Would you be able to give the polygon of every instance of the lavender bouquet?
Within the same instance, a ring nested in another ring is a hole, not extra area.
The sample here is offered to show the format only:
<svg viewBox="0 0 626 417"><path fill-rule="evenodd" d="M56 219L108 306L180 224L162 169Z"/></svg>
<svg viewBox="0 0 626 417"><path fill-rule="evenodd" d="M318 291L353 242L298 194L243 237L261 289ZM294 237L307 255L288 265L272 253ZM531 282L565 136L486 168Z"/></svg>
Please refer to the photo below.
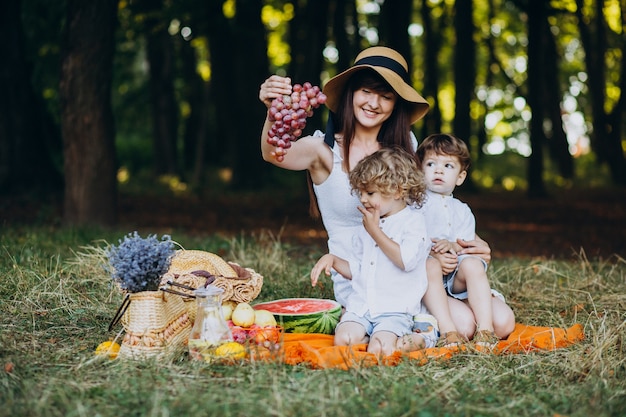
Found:
<svg viewBox="0 0 626 417"><path fill-rule="evenodd" d="M136 231L119 240L119 246L112 245L106 252L109 261L108 270L114 281L120 285L121 289L133 293L144 291L157 291L162 276L168 270L175 252L174 245L169 235L163 235L160 242L154 234L143 239Z"/></svg>

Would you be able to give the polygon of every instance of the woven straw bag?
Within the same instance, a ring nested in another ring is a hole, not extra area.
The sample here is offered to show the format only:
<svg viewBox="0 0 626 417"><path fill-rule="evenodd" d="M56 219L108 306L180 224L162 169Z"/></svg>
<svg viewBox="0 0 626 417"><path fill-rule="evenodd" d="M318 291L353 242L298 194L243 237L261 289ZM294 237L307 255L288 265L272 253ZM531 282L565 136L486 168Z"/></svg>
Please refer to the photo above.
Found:
<svg viewBox="0 0 626 417"><path fill-rule="evenodd" d="M131 293L127 294L116 316L122 324L125 331L125 335L121 345L118 357L137 359L156 358L161 359L180 352L186 348L186 344L193 324L189 316L185 305L180 296L171 294L161 291L143 291L145 292Z"/></svg>
<svg viewBox="0 0 626 417"><path fill-rule="evenodd" d="M196 310L193 295L193 289L211 284L224 290L222 302L230 300L239 303L244 302L249 303L259 295L263 284L263 276L259 274L250 268L245 268L235 263L227 262L216 254L199 250L178 250L172 260L170 267L161 280L161 287L167 287L169 281L175 283L178 291L189 296L182 298L187 306L187 310L191 320L195 320ZM212 276L209 280L204 272ZM181 290L181 287L189 287Z"/></svg>

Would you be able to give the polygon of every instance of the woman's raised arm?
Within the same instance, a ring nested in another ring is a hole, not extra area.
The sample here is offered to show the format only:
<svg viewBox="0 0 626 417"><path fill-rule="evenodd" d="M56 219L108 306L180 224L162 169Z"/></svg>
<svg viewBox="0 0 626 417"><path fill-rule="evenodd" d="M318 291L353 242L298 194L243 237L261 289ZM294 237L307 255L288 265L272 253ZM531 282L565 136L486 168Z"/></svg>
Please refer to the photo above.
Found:
<svg viewBox="0 0 626 417"><path fill-rule="evenodd" d="M322 159L329 160L332 164L332 155L329 148L323 143L323 137L306 136L301 138L296 141L291 142L291 146L286 152L282 161L278 161L273 154L276 148L267 141L269 131L272 125L272 122L267 115L262 130L260 139L262 156L264 160L284 169L295 170L309 170L315 178L317 171L323 172L322 177L326 176L330 169L329 162L321 164ZM287 77L283 77L276 75L272 75L261 84L259 92L259 98L266 106L269 109L273 100L282 95L289 95L292 91L291 79Z"/></svg>

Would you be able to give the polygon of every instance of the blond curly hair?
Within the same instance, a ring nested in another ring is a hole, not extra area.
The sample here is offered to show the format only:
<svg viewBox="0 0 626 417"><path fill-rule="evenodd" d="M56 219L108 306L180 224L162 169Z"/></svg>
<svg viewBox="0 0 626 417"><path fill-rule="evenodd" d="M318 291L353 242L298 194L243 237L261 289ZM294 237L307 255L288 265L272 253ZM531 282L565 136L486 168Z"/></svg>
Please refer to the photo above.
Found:
<svg viewBox="0 0 626 417"><path fill-rule="evenodd" d="M349 179L353 192L358 192L374 188L382 194L388 196L400 192L408 205L421 206L425 198L426 185L423 174L419 168L414 157L402 148L395 147L381 149L362 159L350 173Z"/></svg>

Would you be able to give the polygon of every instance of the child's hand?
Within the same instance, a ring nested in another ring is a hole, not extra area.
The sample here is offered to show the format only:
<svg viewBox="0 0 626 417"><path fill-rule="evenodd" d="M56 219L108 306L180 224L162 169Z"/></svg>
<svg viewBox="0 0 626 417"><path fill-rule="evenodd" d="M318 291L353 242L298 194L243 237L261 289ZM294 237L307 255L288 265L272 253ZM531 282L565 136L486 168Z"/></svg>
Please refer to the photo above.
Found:
<svg viewBox="0 0 626 417"><path fill-rule="evenodd" d="M313 287L317 284L319 276L323 271L327 277L331 275L331 270L333 265L334 257L330 254L326 254L321 257L312 269L310 275L311 279L311 283Z"/></svg>
<svg viewBox="0 0 626 417"><path fill-rule="evenodd" d="M442 254L447 252L456 255L456 251L454 249L453 243L449 241L444 239L440 239L432 238L433 246L432 245L431 249L433 252Z"/></svg>
<svg viewBox="0 0 626 417"><path fill-rule="evenodd" d="M458 264L458 260L457 256L449 252L445 252L437 255L436 257L440 263L442 268L442 272L446 275L452 272L456 269Z"/></svg>
<svg viewBox="0 0 626 417"><path fill-rule="evenodd" d="M368 210L362 206L357 206L358 210L363 214L363 224L367 232L371 235L373 231L379 230L380 226L379 227L380 217L380 207L376 206L372 209Z"/></svg>

